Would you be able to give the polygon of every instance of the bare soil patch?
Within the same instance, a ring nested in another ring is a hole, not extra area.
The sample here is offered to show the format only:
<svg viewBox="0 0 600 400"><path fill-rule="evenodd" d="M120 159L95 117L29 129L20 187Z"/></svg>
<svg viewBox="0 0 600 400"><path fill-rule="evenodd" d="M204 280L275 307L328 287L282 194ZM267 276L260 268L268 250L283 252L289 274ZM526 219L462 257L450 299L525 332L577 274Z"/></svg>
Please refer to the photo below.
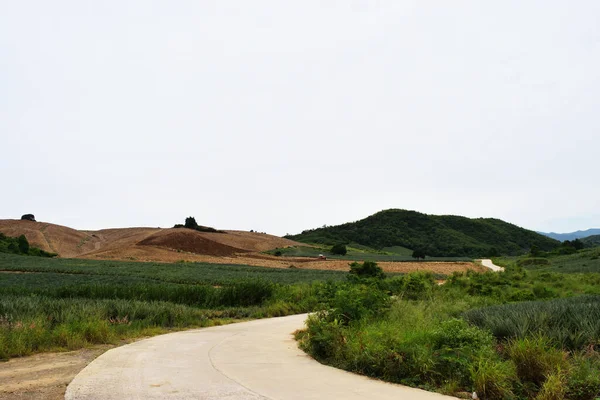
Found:
<svg viewBox="0 0 600 400"><path fill-rule="evenodd" d="M158 228L142 227L107 229L96 231L80 231L67 227L48 223L17 220L0 220L0 232L13 237L24 234L32 245L50 252L57 252L61 258L84 258L130 260L134 259L142 261L173 262L181 260L200 261L196 258L188 256L174 256L173 251L181 253L200 254L205 256L232 257L239 253L260 252L280 247L299 245L299 243L272 235L254 232L236 231L226 231L222 233L214 233L200 232L189 229Z"/></svg>
<svg viewBox="0 0 600 400"><path fill-rule="evenodd" d="M163 247L169 249L174 249L199 254L215 256L231 256L237 253L248 252L246 250L230 246L207 238L199 232L191 231L184 228L170 230L166 233L160 232L150 236L138 243L139 246L152 246Z"/></svg>
<svg viewBox="0 0 600 400"><path fill-rule="evenodd" d="M92 361L107 350L116 346L108 345L103 345L91 348L68 352L54 353L46 353L25 357L12 359L6 362L0 362L0 400L37 400L41 399L52 400L62 400L67 386L75 376Z"/></svg>

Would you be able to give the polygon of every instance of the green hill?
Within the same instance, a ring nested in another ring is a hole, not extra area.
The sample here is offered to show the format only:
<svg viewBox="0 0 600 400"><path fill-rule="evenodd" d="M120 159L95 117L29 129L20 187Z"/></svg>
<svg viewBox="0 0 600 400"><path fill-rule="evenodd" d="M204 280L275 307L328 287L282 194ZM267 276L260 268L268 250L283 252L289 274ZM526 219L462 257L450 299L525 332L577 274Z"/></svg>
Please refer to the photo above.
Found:
<svg viewBox="0 0 600 400"><path fill-rule="evenodd" d="M534 244L541 250L550 250L559 245L558 241L498 219L486 218L471 219L459 216L444 216L428 215L413 211L392 209L379 212L362 220L346 224L303 231L301 234L287 236L287 238L302 242L332 245L336 243L357 243L377 249L393 246L401 246L412 249L424 249L427 255L441 257L476 257L500 255L516 255L526 253Z"/></svg>
<svg viewBox="0 0 600 400"><path fill-rule="evenodd" d="M600 235L592 235L594 236L590 236L580 239L584 244L587 247L593 247L600 246Z"/></svg>

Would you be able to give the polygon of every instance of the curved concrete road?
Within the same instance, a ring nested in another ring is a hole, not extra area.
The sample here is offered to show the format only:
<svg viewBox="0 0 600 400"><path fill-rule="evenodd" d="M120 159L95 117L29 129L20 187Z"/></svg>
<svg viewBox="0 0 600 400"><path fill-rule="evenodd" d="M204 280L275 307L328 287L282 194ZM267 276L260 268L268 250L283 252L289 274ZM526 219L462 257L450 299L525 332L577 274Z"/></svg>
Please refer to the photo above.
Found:
<svg viewBox="0 0 600 400"><path fill-rule="evenodd" d="M67 388L65 399L70 400L174 399L281 400L332 399L356 400L375 399L390 399L439 400L450 397L367 378L320 364L299 350L291 332L303 327L307 314L267 319L162 335L110 350L95 360L79 373Z"/></svg>
<svg viewBox="0 0 600 400"><path fill-rule="evenodd" d="M494 264L493 263L491 259L481 259L483 260L479 260L483 266L488 268L495 272L500 272L504 271L504 268L496 265Z"/></svg>

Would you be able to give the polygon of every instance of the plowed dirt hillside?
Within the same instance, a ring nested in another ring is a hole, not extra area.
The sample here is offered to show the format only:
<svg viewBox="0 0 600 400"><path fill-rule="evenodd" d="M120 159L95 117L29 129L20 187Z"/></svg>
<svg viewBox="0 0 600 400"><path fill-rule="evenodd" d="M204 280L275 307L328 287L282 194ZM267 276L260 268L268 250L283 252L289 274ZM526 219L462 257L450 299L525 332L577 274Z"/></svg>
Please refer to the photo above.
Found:
<svg viewBox="0 0 600 400"><path fill-rule="evenodd" d="M172 262L184 259L198 261L197 255L210 256L228 256L233 257L237 254L262 251L299 244L296 242L266 234L237 231L227 231L223 233L205 233L183 228L172 229L150 228L135 228L107 229L96 231L80 231L63 226L42 222L35 222L23 220L0 220L0 232L15 237L24 234L32 245L47 251L58 253L60 257L70 258L79 257L87 258L132 259L143 261L159 261Z"/></svg>
<svg viewBox="0 0 600 400"><path fill-rule="evenodd" d="M307 245L275 236L258 233L239 231L227 231L223 233L206 233L183 228L170 229L152 228L135 228L107 229L96 231L81 231L54 224L17 220L0 220L0 232L15 237L24 234L32 245L53 252L58 253L60 257L71 258L106 259L164 262L178 262L183 261L222 264L239 264L279 268L295 267L305 269L349 270L349 260L317 260L313 258L277 257L260 253L266 250L290 246ZM473 263L459 262L379 262L385 272L408 272L420 270L428 270L436 273L449 274L455 271L475 270L484 272L485 268Z"/></svg>

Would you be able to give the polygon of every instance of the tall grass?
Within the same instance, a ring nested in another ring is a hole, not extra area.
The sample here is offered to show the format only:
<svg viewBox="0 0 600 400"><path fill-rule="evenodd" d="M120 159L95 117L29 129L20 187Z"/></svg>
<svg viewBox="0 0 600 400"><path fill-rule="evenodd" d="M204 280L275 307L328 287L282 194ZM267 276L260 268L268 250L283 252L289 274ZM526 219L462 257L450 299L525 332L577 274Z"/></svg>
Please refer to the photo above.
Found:
<svg viewBox="0 0 600 400"><path fill-rule="evenodd" d="M424 276L406 276L389 280L384 284L370 286L371 290L383 290L397 293L388 310L384 307L360 314L348 322L338 316L343 307L327 301L328 311L311 317L306 332L299 335L301 346L322 362L341 368L377 378L454 395L461 392L477 392L480 399L549 399L553 398L591 400L600 395L599 314L600 296L583 296L553 300L502 304L510 299L563 296L586 292L596 276L572 275L559 280L560 275L546 275L510 268L506 273L454 275L442 286L424 284ZM362 301L372 301L360 291L337 286L337 290L349 291L353 295L352 308L359 310ZM407 282L413 281L413 296L403 295ZM338 292L328 296L332 300L339 296Z"/></svg>

